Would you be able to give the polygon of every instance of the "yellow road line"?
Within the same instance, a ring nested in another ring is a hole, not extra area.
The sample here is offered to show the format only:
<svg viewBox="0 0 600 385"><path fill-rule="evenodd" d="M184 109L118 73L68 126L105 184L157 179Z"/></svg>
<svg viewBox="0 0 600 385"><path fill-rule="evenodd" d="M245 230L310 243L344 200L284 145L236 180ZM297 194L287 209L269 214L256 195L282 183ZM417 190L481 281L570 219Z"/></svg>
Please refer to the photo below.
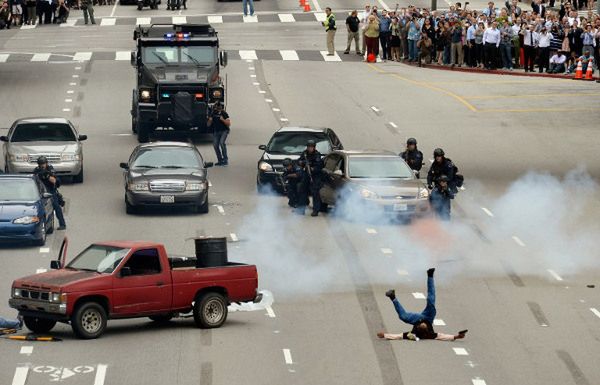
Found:
<svg viewBox="0 0 600 385"><path fill-rule="evenodd" d="M409 83L436 91L447 95L457 100L465 106L472 112L477 112L478 110L470 103L462 97L450 91L434 86L428 84L423 82L421 82L406 78L394 73L391 73L391 76ZM368 62L369 67L380 73L387 73L383 70Z"/></svg>
<svg viewBox="0 0 600 385"><path fill-rule="evenodd" d="M509 99L516 98L531 98L554 97L577 96L600 96L600 93L596 92L597 93L559 93L537 94L513 95L485 95L467 96L463 97L468 100L475 99L490 99L511 98Z"/></svg>
<svg viewBox="0 0 600 385"><path fill-rule="evenodd" d="M543 83L550 83L550 80L556 80L552 78L553 79L549 79L541 80L543 79L529 80L476 80L454 81L444 81L424 82L427 84L487 84L520 84Z"/></svg>
<svg viewBox="0 0 600 385"><path fill-rule="evenodd" d="M504 113L509 112L519 113L536 112L586 112L593 111L597 112L599 110L596 108L542 108L520 109L512 109L510 108L506 109L499 108L497 109L479 109L478 112L500 112Z"/></svg>

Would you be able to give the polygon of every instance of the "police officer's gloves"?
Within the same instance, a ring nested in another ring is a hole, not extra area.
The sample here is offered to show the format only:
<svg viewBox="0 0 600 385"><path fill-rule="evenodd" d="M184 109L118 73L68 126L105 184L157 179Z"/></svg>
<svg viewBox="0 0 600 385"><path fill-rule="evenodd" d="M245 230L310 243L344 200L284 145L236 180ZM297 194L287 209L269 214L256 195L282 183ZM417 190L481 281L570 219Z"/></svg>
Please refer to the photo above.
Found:
<svg viewBox="0 0 600 385"><path fill-rule="evenodd" d="M427 270L427 276L429 277L433 277L435 270L435 268L431 268Z"/></svg>
<svg viewBox="0 0 600 385"><path fill-rule="evenodd" d="M394 300L396 298L395 294L395 290L393 289L389 289L391 290L386 291L385 296L386 296L391 299L389 300Z"/></svg>

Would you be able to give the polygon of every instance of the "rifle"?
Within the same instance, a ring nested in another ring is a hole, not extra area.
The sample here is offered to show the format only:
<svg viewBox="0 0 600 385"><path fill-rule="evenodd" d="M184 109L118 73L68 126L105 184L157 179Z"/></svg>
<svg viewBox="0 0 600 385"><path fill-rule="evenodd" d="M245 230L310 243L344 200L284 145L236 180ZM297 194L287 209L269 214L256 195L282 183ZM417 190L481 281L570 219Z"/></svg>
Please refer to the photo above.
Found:
<svg viewBox="0 0 600 385"><path fill-rule="evenodd" d="M283 178L283 174L278 172L274 170L276 176L277 182L281 184L282 188L284 194L288 194L287 193L288 186L286 184L284 179Z"/></svg>
<svg viewBox="0 0 600 385"><path fill-rule="evenodd" d="M313 183L313 179L311 170L310 165L308 161L307 154L305 151L302 156L304 156L304 160L305 166L304 166L309 177L310 182L311 184Z"/></svg>

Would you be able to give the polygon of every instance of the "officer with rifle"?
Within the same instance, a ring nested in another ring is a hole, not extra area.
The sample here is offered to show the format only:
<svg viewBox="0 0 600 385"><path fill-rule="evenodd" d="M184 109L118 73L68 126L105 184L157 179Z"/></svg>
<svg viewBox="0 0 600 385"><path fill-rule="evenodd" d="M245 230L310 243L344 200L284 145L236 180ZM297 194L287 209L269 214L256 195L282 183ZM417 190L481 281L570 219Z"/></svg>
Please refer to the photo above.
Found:
<svg viewBox="0 0 600 385"><path fill-rule="evenodd" d="M60 181L57 177L52 166L48 164L48 160L45 156L41 156L37 159L38 167L34 168L34 173L37 177L44 185L46 188L48 193L52 194L52 206L59 223L57 230L66 230L66 225L65 220L63 215L62 206L64 206L64 201L58 189L60 186Z"/></svg>
<svg viewBox="0 0 600 385"><path fill-rule="evenodd" d="M312 196L312 211L311 216L316 217L321 209L320 187L322 187L322 167L323 169L322 155L316 149L316 144L314 140L309 140L307 143L307 147L300 157L299 160L304 163L304 168L306 172L306 178L304 178L305 194L310 193ZM301 200L304 197L300 197Z"/></svg>

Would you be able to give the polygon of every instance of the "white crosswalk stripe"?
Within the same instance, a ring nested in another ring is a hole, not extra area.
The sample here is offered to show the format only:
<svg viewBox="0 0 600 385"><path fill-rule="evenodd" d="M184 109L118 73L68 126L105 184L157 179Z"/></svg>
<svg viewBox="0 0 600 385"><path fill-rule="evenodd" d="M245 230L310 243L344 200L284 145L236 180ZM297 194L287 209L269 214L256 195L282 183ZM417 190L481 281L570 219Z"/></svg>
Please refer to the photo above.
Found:
<svg viewBox="0 0 600 385"><path fill-rule="evenodd" d="M223 17L221 16L208 16L208 23L211 24L219 24L223 23Z"/></svg>
<svg viewBox="0 0 600 385"><path fill-rule="evenodd" d="M246 23L254 23L258 22L258 18L257 15L252 15L254 16L247 15L249 16L243 16L243 22Z"/></svg>
<svg viewBox="0 0 600 385"><path fill-rule="evenodd" d="M323 57L324 61L329 62L340 62L342 61L338 54L336 53L335 52L333 56L328 56L328 51L320 51L320 52Z"/></svg>
<svg viewBox="0 0 600 385"><path fill-rule="evenodd" d="M92 52L76 52L73 58L74 61L87 61L91 60L92 54Z"/></svg>
<svg viewBox="0 0 600 385"><path fill-rule="evenodd" d="M184 16L173 16L172 19L172 23L175 24L186 24L187 22L187 18Z"/></svg>
<svg viewBox="0 0 600 385"><path fill-rule="evenodd" d="M282 60L287 61L298 61L299 59L297 52L294 50L280 50L280 55L281 53Z"/></svg>
<svg viewBox="0 0 600 385"><path fill-rule="evenodd" d="M136 19L136 25L147 25L151 24L151 18L149 17L139 17L137 18Z"/></svg>
<svg viewBox="0 0 600 385"><path fill-rule="evenodd" d="M116 18L108 18L104 17L106 18L102 18L100 25L101 26L114 26L116 23Z"/></svg>
<svg viewBox="0 0 600 385"><path fill-rule="evenodd" d="M77 21L77 19L73 18L72 19L68 19L65 23L61 23L59 26L64 28L65 27L74 27Z"/></svg>
<svg viewBox="0 0 600 385"><path fill-rule="evenodd" d="M37 24L29 25L23 24L25 25L22 25L20 29L32 29L36 28Z"/></svg>
<svg viewBox="0 0 600 385"><path fill-rule="evenodd" d="M50 53L37 53L36 55L35 53L31 59L32 62L43 62L48 61L51 55Z"/></svg>
<svg viewBox="0 0 600 385"><path fill-rule="evenodd" d="M0 54L0 63L5 63L8 59L10 55L8 54Z"/></svg>
<svg viewBox="0 0 600 385"><path fill-rule="evenodd" d="M239 53L242 60L258 60L255 50L240 50Z"/></svg>
<svg viewBox="0 0 600 385"><path fill-rule="evenodd" d="M131 52L129 51L117 51L115 54L115 60L118 61L126 61L130 60L131 54Z"/></svg>
<svg viewBox="0 0 600 385"><path fill-rule="evenodd" d="M294 14L278 14L278 15L280 22L285 23L294 22L296 21L293 15Z"/></svg>

